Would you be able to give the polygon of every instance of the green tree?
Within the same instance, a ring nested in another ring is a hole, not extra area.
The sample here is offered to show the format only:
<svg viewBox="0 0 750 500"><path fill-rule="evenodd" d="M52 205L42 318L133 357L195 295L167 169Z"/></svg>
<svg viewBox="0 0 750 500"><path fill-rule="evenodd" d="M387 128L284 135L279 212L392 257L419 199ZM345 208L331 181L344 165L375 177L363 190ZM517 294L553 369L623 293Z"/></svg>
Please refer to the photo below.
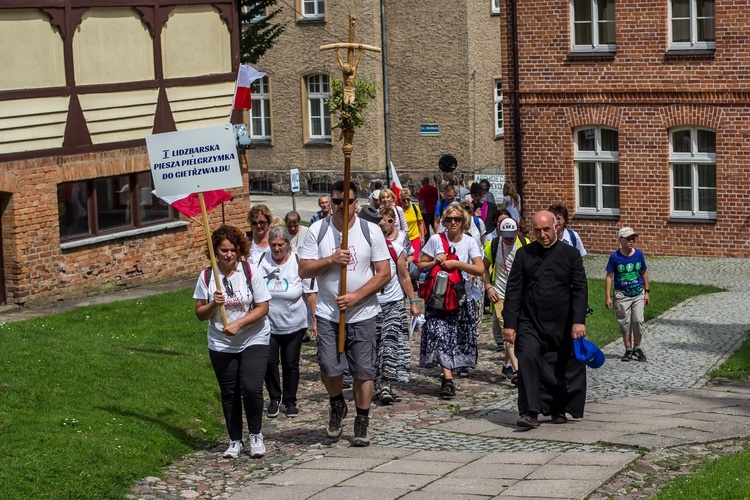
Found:
<svg viewBox="0 0 750 500"><path fill-rule="evenodd" d="M240 46L241 62L255 64L267 50L271 48L277 39L284 31L285 25L273 22L282 11L282 7L274 8L278 0L241 0L240 20L242 25L242 32L240 38Z"/></svg>

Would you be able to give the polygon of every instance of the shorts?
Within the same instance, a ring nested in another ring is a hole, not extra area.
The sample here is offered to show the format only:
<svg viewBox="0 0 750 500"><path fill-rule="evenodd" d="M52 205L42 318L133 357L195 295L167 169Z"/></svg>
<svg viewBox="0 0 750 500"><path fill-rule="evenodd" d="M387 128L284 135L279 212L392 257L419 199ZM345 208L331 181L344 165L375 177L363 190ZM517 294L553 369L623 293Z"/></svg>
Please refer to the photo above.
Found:
<svg viewBox="0 0 750 500"><path fill-rule="evenodd" d="M348 364L350 373L356 380L373 380L375 376L376 342L376 318L351 324L346 324L344 354L337 353L338 323L317 316L318 338L318 345L317 358L322 374L328 377L342 376Z"/></svg>
<svg viewBox="0 0 750 500"><path fill-rule="evenodd" d="M498 302L493 304L492 329L493 337L497 345L503 345L504 341L503 342L502 331L504 327L504 321L502 316L502 312L504 308L504 299L500 299Z"/></svg>
<svg viewBox="0 0 750 500"><path fill-rule="evenodd" d="M620 334L624 336L634 333L644 334L644 316L645 294L641 293L635 296L627 296L621 291L615 290L614 295L614 307L620 330Z"/></svg>

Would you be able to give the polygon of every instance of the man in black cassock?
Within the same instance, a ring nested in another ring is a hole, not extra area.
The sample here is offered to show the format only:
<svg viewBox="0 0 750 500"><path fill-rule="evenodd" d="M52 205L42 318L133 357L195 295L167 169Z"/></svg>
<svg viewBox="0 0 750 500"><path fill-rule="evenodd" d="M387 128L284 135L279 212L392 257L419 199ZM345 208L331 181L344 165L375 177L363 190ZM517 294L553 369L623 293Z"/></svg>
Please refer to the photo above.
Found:
<svg viewBox="0 0 750 500"><path fill-rule="evenodd" d="M567 422L566 412L575 418L583 418L586 390L586 378L585 365L576 359L572 340L585 335L585 319L587 308L587 282L581 256L577 249L557 240L555 216L550 212L540 211L533 217L532 228L536 241L518 250L508 280L503 314L504 326L503 335L505 342L513 343L519 364L518 395L519 418L516 425L529 429L539 427L538 414L552 415L551 423L562 424Z"/></svg>

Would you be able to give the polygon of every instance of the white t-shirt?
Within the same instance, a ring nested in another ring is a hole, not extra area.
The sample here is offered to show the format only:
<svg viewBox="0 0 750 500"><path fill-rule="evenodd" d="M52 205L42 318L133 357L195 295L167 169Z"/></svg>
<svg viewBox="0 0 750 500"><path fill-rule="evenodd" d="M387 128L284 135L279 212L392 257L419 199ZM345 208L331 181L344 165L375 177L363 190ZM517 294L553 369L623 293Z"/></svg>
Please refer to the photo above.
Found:
<svg viewBox="0 0 750 500"><path fill-rule="evenodd" d="M247 257L248 261L253 262L251 263L257 264L261 256L266 252L270 252L270 246L268 245L262 247L257 245L251 238L250 241L251 245L249 253Z"/></svg>
<svg viewBox="0 0 750 500"><path fill-rule="evenodd" d="M279 265L274 262L271 253L268 252L257 267L265 285L269 290L271 297L268 316L272 333L276 335L293 333L308 327L307 305L303 297L303 293L310 293L314 291L309 288L311 279L302 280L299 276L298 264L296 255L292 253L283 265Z"/></svg>
<svg viewBox="0 0 750 500"><path fill-rule="evenodd" d="M495 274L493 286L501 299L505 299L505 292L507 285L507 280L515 257L516 251L518 247L516 241L510 245L506 245L502 240L500 240L495 258ZM503 257L505 258L503 263Z"/></svg>
<svg viewBox="0 0 750 500"><path fill-rule="evenodd" d="M564 228L562 238L560 238L562 242L575 247L580 252L581 258L588 254L582 243L582 241L579 235L576 231L566 228ZM577 239L576 244L574 245L570 235L571 230Z"/></svg>
<svg viewBox="0 0 750 500"><path fill-rule="evenodd" d="M380 304L383 304L400 300L403 300L404 296L397 270L397 266L391 255L389 259L391 278L390 282L386 285L382 291L377 293L377 297ZM391 242L396 256L399 257L404 251L404 247L397 242Z"/></svg>
<svg viewBox="0 0 750 500"><path fill-rule="evenodd" d="M230 323L243 317L251 310L253 303L268 302L271 297L256 266L251 263L251 288L248 288L244 272L239 265L234 273L227 280L233 293L229 294L224 283L225 276L219 271L219 276L225 298L225 308L228 321ZM234 336L229 336L222 333L223 326L220 308L218 307L208 322L208 346L210 350L221 352L237 353L252 345L268 345L270 337L270 324L267 316L243 328ZM213 294L216 290L215 279L212 272L208 285L204 281L204 271L199 276L193 295L193 299L213 300Z"/></svg>
<svg viewBox="0 0 750 500"><path fill-rule="evenodd" d="M290 239L290 248L291 252L298 253L299 249L304 241L308 230L308 228L300 225L297 234Z"/></svg>
<svg viewBox="0 0 750 500"><path fill-rule="evenodd" d="M462 262L471 264L474 258L479 257L481 260L482 254L476 240L471 236L466 234L462 234L462 239L455 243L448 240L449 248L453 248L458 259ZM444 253L443 243L440 234L435 234L429 238L422 250L423 253L434 259L438 255ZM463 280L468 282L472 275L462 271Z"/></svg>
<svg viewBox="0 0 750 500"><path fill-rule="evenodd" d="M377 225L367 222L370 234L371 246L363 235L359 218L355 217L354 224L349 228L348 239L350 262L347 268L347 292L357 291L374 277L371 263L389 260L390 256L382 231ZM339 310L335 299L339 295L340 267L335 265L317 277L318 287L318 295L316 305L316 315L334 322L339 322ZM316 260L329 257L340 247L341 232L336 229L332 220L319 246L317 242L323 220L316 222L310 227L300 251L300 259ZM377 297L373 295L346 311L346 319L347 323L355 323L376 317L380 310Z"/></svg>

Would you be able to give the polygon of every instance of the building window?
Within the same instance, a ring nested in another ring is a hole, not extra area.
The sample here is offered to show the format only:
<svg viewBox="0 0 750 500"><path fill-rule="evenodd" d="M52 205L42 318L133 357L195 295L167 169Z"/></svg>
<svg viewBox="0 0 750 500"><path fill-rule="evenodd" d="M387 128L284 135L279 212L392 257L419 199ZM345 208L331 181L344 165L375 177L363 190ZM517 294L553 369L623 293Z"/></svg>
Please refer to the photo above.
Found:
<svg viewBox="0 0 750 500"><path fill-rule="evenodd" d="M715 50L715 0L672 0L669 2L670 8L670 16L671 42L670 49L677 50L694 49Z"/></svg>
<svg viewBox="0 0 750 500"><path fill-rule="evenodd" d="M251 14L253 15L249 22L252 23L256 23L264 19L267 15L267 7L259 7L256 2L251 5L242 5L241 9L244 15Z"/></svg>
<svg viewBox="0 0 750 500"><path fill-rule="evenodd" d="M495 121L495 131L496 137L504 137L503 105L502 80L496 78L495 83L494 97Z"/></svg>
<svg viewBox="0 0 750 500"><path fill-rule="evenodd" d="M305 85L307 106L306 107L306 141L331 143L331 123L329 110L325 103L325 99L329 98L329 80L327 75L311 75L305 78Z"/></svg>
<svg viewBox="0 0 750 500"><path fill-rule="evenodd" d="M492 14L496 14L494 15L500 14L500 0L491 0L491 10Z"/></svg>
<svg viewBox="0 0 750 500"><path fill-rule="evenodd" d="M571 13L573 40L573 52L614 52L616 48L615 41L615 0L571 0Z"/></svg>
<svg viewBox="0 0 750 500"><path fill-rule="evenodd" d="M251 87L252 103L250 123L251 129L250 134L251 140L256 141L267 142L271 142L271 109L269 80L267 76L252 83Z"/></svg>
<svg viewBox="0 0 750 500"><path fill-rule="evenodd" d="M325 20L325 0L297 0L297 13L298 20Z"/></svg>
<svg viewBox="0 0 750 500"><path fill-rule="evenodd" d="M696 128L679 128L670 131L670 156L672 211L671 216L677 218L704 219L713 220L717 219L717 187L716 164L716 136L714 131Z"/></svg>
<svg viewBox="0 0 750 500"><path fill-rule="evenodd" d="M620 211L619 202L619 169L618 134L617 130L600 127L589 127L574 130L577 197L577 213L586 215L619 216Z"/></svg>
<svg viewBox="0 0 750 500"><path fill-rule="evenodd" d="M150 172L141 173L59 184L57 190L60 237L61 241L67 241L132 229L176 220L176 214L170 206L151 193L153 186Z"/></svg>

